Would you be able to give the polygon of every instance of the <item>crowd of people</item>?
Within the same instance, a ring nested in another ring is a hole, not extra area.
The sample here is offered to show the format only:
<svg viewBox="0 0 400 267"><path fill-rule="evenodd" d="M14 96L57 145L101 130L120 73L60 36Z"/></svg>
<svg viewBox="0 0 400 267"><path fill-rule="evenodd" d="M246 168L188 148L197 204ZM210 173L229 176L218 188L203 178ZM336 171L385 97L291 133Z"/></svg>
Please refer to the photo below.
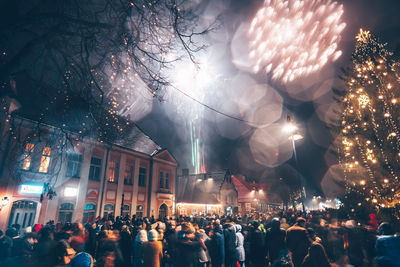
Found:
<svg viewBox="0 0 400 267"><path fill-rule="evenodd" d="M304 267L316 266L320 267L331 266L400 266L400 237L396 235L389 223L379 222L374 214L370 214L370 220L365 225L353 220L339 220L328 213L316 213L305 216L295 211L282 211L269 214L254 214L250 216L214 216L167 218L157 220L150 218L98 218L92 223L59 223L49 222L45 225L38 224L21 230L19 225L13 225L4 232L0 230L0 266L56 266L87 267L91 266L152 267L249 267L285 266Z"/></svg>

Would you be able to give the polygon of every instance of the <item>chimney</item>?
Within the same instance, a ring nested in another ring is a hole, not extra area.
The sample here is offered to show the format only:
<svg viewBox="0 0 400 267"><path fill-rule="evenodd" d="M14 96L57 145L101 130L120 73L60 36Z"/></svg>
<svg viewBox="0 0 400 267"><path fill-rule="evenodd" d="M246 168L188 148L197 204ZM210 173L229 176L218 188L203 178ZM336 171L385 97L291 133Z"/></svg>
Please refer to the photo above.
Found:
<svg viewBox="0 0 400 267"><path fill-rule="evenodd" d="M189 176L189 169L185 168L186 169L182 169L182 176Z"/></svg>

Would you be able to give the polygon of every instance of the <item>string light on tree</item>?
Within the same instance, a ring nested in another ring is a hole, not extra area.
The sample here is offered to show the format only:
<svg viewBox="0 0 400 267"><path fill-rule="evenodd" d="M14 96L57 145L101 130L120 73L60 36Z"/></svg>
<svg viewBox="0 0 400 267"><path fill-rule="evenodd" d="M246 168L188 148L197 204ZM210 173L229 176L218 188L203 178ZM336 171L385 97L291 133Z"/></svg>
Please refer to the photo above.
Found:
<svg viewBox="0 0 400 267"><path fill-rule="evenodd" d="M399 127L400 109L397 104L400 93L400 63L393 59L393 54L386 49L386 44L382 44L368 31L361 29L356 36L356 46L352 56L352 68L344 73L347 89L342 96L342 114L338 124L338 131L341 142L338 146L339 159L343 166L347 192L354 192L366 196L371 204L381 207L389 207L400 203L400 185L398 178L400 171L400 148Z"/></svg>

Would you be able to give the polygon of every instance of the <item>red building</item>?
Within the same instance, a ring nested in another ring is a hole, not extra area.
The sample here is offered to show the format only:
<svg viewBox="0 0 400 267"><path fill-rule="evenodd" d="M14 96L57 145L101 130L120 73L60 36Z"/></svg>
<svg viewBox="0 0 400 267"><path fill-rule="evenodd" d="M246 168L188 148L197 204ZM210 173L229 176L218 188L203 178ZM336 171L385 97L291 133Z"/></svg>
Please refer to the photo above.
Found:
<svg viewBox="0 0 400 267"><path fill-rule="evenodd" d="M274 208L280 207L282 206L282 202L279 197L275 194L271 192L271 183L260 183L250 182L246 180L244 176L240 175L232 175L232 181L238 193L238 201L239 213L242 215L246 214L253 212L265 212Z"/></svg>

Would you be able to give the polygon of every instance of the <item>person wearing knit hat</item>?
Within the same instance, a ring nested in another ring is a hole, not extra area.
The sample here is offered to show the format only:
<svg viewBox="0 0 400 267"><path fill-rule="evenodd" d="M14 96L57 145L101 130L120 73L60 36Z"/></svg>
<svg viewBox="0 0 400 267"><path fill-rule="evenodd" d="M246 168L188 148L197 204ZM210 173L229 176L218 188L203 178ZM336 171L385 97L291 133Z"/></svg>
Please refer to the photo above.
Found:
<svg viewBox="0 0 400 267"><path fill-rule="evenodd" d="M143 248L143 258L144 262L143 266L147 267L160 267L161 265L162 257L163 259L162 245L161 241L158 241L158 233L157 231L153 229L148 232L148 241Z"/></svg>
<svg viewBox="0 0 400 267"><path fill-rule="evenodd" d="M73 257L70 263L70 266L73 267L92 267L93 265L93 259L91 255L85 252L80 252Z"/></svg>
<svg viewBox="0 0 400 267"><path fill-rule="evenodd" d="M148 241L147 234L146 230L140 230L137 234L134 241L133 248L133 265L134 267L138 267L143 266L143 248Z"/></svg>

